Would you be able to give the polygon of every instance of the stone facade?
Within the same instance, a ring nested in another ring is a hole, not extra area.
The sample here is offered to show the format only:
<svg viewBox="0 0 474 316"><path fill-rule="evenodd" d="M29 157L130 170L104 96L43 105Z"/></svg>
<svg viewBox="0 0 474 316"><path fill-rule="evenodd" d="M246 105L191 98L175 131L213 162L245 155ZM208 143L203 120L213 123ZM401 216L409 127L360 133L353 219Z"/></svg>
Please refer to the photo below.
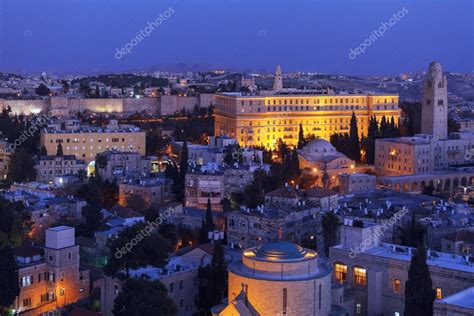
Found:
<svg viewBox="0 0 474 316"><path fill-rule="evenodd" d="M96 170L102 179L111 181L112 182L119 182L125 179L131 179L135 180L144 177L149 177L151 170L151 159L136 152L130 152L113 150L109 150L99 155L103 156L107 162L104 168L100 166L96 165Z"/></svg>
<svg viewBox="0 0 474 316"><path fill-rule="evenodd" d="M432 62L429 67L423 86L422 113L422 119L421 132L424 134L434 135L441 139L446 139L448 135L447 129L448 125L447 121L448 115L448 104L447 80L440 64L436 62Z"/></svg>
<svg viewBox="0 0 474 316"><path fill-rule="evenodd" d="M43 313L59 311L65 306L88 296L90 287L89 271L81 271L79 267L79 246L75 245L74 238L74 228L62 226L46 230L46 248L41 248L29 246L24 246L13 249L19 265L20 294L15 302L15 310L23 315L30 316L37 316Z"/></svg>
<svg viewBox="0 0 474 316"><path fill-rule="evenodd" d="M228 243L239 245L243 248L253 247L267 241L278 240L284 240L299 243L303 241L314 240L319 245L323 244L321 236L322 229L320 221L321 215L319 206L312 205L287 206L282 207L259 207L259 209L248 209L230 212L227 217L227 237Z"/></svg>
<svg viewBox="0 0 474 316"><path fill-rule="evenodd" d="M56 177L75 175L77 175L81 170L85 172L86 166L84 160L76 159L76 156L72 155L65 155L61 156L41 156L38 160L35 165L37 172L37 181L45 183L53 183Z"/></svg>
<svg viewBox="0 0 474 316"><path fill-rule="evenodd" d="M376 186L376 176L368 174L356 173L352 174L347 173L339 175L339 180L341 193L346 194L357 192L366 192L375 190Z"/></svg>
<svg viewBox="0 0 474 316"><path fill-rule="evenodd" d="M119 184L119 205L123 206L127 206L129 199L135 196L140 196L143 200L145 209L152 207L156 207L163 203L167 199L169 199L171 192L171 183L165 179L151 178L147 178L134 181L130 181L124 182Z"/></svg>
<svg viewBox="0 0 474 316"><path fill-rule="evenodd" d="M215 135L236 138L241 146L263 146L267 148L275 148L279 138L289 145L296 145L298 140L299 127L301 123L305 135L311 135L328 140L333 133L348 133L351 116L355 113L358 124L359 137L367 134L370 117L374 115L379 123L384 115L389 118L393 117L397 123L400 115L397 95L368 95L356 94L351 95L297 94L248 95L241 93L224 93L216 95L215 122Z"/></svg>
<svg viewBox="0 0 474 316"><path fill-rule="evenodd" d="M193 207L206 208L209 198L213 210L222 210L221 200L226 197L229 197L231 193L243 192L247 185L253 181L253 171L248 167L229 167L227 168L220 168L209 170L191 168L186 175L185 184L185 196L186 206Z"/></svg>
<svg viewBox="0 0 474 316"><path fill-rule="evenodd" d="M89 127L78 126L73 129L63 130L65 129L45 128L41 133L40 142L46 149L48 154L55 154L57 150L57 145L62 144L63 151L64 155L75 155L77 159L82 159L88 164L95 159L96 155L108 150L117 150L133 152L137 152L144 156L145 150L146 133L135 126L119 126L116 121L112 121L107 128Z"/></svg>
<svg viewBox="0 0 474 316"><path fill-rule="evenodd" d="M403 314L405 284L407 280L411 257L415 249L408 247L380 242L379 238L371 235L378 226L364 223L364 227L358 227L347 225L341 227L341 244L330 248L329 258L333 268L333 281L346 285L355 299L354 312L363 315L390 315ZM433 282L433 287L438 289L438 299L456 293L472 286L474 282L474 267L472 262L468 262L462 257L438 252L428 251L427 260Z"/></svg>
<svg viewBox="0 0 474 316"><path fill-rule="evenodd" d="M213 315L223 316L238 315L315 315L328 316L332 311L332 304L340 307L344 301L332 301L331 280L331 269L327 262L315 252L298 246L292 243L278 241L280 242L268 242L257 247L245 250L242 255L242 260L234 262L229 266L228 296L229 302L227 306L217 306L212 309ZM342 308L341 315L345 314Z"/></svg>

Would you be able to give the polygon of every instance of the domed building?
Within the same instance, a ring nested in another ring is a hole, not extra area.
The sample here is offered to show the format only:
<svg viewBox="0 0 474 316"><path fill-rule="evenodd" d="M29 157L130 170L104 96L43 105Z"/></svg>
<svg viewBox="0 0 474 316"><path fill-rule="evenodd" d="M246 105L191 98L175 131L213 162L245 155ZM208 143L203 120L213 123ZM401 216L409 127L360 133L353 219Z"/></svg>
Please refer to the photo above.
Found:
<svg viewBox="0 0 474 316"><path fill-rule="evenodd" d="M318 138L318 139L313 140L301 149L298 150L298 153L300 168L314 176L318 176L321 180L324 175L324 171L326 171L330 183L329 187L337 186L339 182L338 179L339 175L345 173L352 173L356 172L361 168L357 168L354 160L350 159L343 154L337 151L331 143L323 139Z"/></svg>
<svg viewBox="0 0 474 316"><path fill-rule="evenodd" d="M214 316L247 315L328 315L335 310L346 311L342 306L332 308L331 285L331 266L313 250L303 248L293 243L285 241L272 241L247 250L243 252L241 261L233 262L228 269L228 298L229 302L227 306L215 306L212 311ZM337 297L337 305L342 302L343 296L342 291L339 287L332 296ZM345 315L339 313L335 315Z"/></svg>

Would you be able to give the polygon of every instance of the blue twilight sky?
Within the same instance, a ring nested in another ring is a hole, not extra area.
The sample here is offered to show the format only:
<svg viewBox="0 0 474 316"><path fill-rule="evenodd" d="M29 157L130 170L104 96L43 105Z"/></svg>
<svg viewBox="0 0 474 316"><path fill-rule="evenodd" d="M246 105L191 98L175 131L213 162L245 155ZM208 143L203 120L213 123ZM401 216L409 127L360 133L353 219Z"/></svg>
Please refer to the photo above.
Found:
<svg viewBox="0 0 474 316"><path fill-rule="evenodd" d="M439 60L447 71L472 72L474 68L474 23L473 0L220 0L0 0L0 71L21 73L56 72L92 73L131 70L152 70L158 65L182 63L191 64L209 64L214 66L240 70L273 70L276 64L281 64L284 71L312 71L347 74L397 74L407 71L425 70L432 60ZM116 49L124 46L169 7L175 12L146 38L120 59L115 59ZM349 58L350 49L359 46L370 34L404 8L408 12L386 31L384 37L376 39L365 52L353 59Z"/></svg>

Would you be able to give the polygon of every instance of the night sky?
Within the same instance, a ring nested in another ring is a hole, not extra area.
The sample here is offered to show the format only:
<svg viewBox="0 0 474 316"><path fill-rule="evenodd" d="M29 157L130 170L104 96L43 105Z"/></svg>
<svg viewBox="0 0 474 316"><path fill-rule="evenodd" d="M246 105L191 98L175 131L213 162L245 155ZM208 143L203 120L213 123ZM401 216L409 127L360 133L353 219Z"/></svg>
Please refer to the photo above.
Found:
<svg viewBox="0 0 474 316"><path fill-rule="evenodd" d="M80 73L114 72L130 70L150 70L159 65L183 63L190 64L209 64L214 66L239 70L273 70L276 64L281 64L284 71L315 71L329 73L370 75L397 74L408 71L424 70L432 60L439 60L447 71L472 72L474 68L474 25L473 0L413 0L409 1L385 0L198 0L0 0L0 71L23 73L37 73L41 71L60 73L72 72ZM361 54L354 59L348 57L351 48L356 48L387 20L404 8L408 12L395 24L387 29L383 37L378 38ZM116 49L123 47L151 22L171 7L174 12L128 53L119 59L115 58Z"/></svg>

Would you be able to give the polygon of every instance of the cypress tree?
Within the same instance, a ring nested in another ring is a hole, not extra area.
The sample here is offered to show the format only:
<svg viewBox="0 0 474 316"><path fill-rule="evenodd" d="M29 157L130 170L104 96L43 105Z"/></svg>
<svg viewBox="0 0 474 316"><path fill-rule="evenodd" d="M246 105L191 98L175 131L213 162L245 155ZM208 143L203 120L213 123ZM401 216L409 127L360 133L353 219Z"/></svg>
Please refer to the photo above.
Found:
<svg viewBox="0 0 474 316"><path fill-rule="evenodd" d="M214 277L213 277L215 285L215 294L216 304L221 303L226 289L227 289L227 267L224 258L224 253L221 241L216 241L214 247L214 252L213 257L211 263L211 269Z"/></svg>
<svg viewBox="0 0 474 316"><path fill-rule="evenodd" d="M350 123L350 132L349 137L350 151L351 155L348 156L358 162L360 162L361 157L360 150L360 146L358 132L357 120L354 112L353 111Z"/></svg>
<svg viewBox="0 0 474 316"><path fill-rule="evenodd" d="M18 269L17 264L13 252L11 248L7 246L0 248L0 285L0 314L4 310L8 309L14 302L17 296L20 294Z"/></svg>
<svg viewBox="0 0 474 316"><path fill-rule="evenodd" d="M324 245L324 252L328 258L329 256L329 247L335 245L337 238L337 229L339 225L339 221L337 215L331 211L327 211L323 216L321 222L323 231Z"/></svg>
<svg viewBox="0 0 474 316"><path fill-rule="evenodd" d="M427 263L426 253L421 243L420 243L411 259L410 267L408 273L408 279L405 284L405 304L404 315L409 316L429 316L433 315L433 304L435 297L435 292L432 287L432 281Z"/></svg>
<svg viewBox="0 0 474 316"><path fill-rule="evenodd" d="M298 141L297 148L300 149L304 147L306 143L305 141L303 129L302 125L300 122L299 128Z"/></svg>

